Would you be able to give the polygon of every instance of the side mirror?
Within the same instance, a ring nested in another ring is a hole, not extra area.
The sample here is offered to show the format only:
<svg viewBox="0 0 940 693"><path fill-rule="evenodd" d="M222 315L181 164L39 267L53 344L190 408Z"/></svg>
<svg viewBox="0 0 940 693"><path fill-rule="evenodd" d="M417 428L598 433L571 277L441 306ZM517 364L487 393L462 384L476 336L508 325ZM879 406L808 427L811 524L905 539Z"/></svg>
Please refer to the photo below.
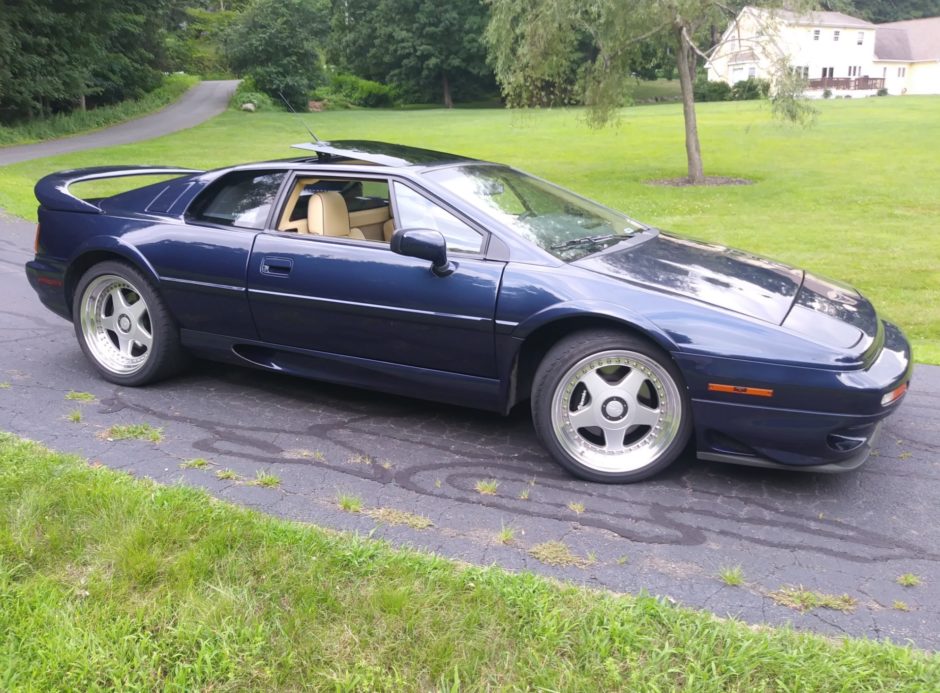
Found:
<svg viewBox="0 0 940 693"><path fill-rule="evenodd" d="M394 232L390 240L390 249L394 252L403 256L419 258L431 262L431 269L438 276L446 276L452 274L456 268L455 264L448 260L446 240L438 230L416 229L399 229Z"/></svg>

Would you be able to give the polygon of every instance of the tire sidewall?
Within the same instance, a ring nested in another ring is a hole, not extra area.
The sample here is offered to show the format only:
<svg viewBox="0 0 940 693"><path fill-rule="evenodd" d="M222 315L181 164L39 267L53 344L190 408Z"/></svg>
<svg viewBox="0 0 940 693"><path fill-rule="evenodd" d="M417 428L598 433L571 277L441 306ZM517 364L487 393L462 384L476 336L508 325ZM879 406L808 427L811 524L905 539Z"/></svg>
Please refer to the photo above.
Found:
<svg viewBox="0 0 940 693"><path fill-rule="evenodd" d="M612 330L597 330L574 333L563 339L548 351L537 369L533 384L531 400L533 423L540 441L558 462L569 471L580 478L603 483L628 483L648 478L668 467L681 453L687 444L692 431L691 404L684 378L671 357L664 351L643 338ZM569 454L557 440L552 418L553 397L563 375L577 362L593 354L610 350L633 351L653 359L665 370L675 383L679 392L680 424L675 437L655 460L639 469L625 472L604 472L588 467Z"/></svg>

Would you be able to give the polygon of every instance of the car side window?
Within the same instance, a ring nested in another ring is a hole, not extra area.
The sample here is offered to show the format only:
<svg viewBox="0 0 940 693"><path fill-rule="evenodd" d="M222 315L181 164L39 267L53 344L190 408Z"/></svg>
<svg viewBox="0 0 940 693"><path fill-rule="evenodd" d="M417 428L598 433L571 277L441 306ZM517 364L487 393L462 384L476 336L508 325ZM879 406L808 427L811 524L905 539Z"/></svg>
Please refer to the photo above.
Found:
<svg viewBox="0 0 940 693"><path fill-rule="evenodd" d="M276 172L241 171L228 174L211 184L194 202L187 215L192 220L253 229L260 229L264 227L271 209L286 173L282 171Z"/></svg>
<svg viewBox="0 0 940 693"><path fill-rule="evenodd" d="M437 230L444 236L449 251L458 252L477 253L481 252L483 241L482 235L452 214L435 203L402 183L394 182L394 188L398 214L396 221L396 228L421 228Z"/></svg>

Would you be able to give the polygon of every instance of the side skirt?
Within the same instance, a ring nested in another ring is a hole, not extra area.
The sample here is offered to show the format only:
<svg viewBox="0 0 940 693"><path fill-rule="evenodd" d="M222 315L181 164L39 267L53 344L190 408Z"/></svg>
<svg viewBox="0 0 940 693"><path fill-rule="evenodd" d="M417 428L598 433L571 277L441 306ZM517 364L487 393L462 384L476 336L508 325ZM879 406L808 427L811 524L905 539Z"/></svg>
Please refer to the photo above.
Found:
<svg viewBox="0 0 940 693"><path fill-rule="evenodd" d="M502 413L504 408L503 391L499 380L387 362L234 338L181 328L180 333L182 345L200 357L349 386Z"/></svg>

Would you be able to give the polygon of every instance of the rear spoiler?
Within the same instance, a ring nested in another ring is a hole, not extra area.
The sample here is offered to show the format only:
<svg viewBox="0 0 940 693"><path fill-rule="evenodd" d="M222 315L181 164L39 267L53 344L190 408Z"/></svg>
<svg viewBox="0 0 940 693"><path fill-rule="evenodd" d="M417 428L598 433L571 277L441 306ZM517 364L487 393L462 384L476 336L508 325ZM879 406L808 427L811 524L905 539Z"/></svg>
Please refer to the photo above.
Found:
<svg viewBox="0 0 940 693"><path fill-rule="evenodd" d="M75 183L105 179L135 176L203 173L199 170L175 167L127 166L103 166L61 171L46 176L39 180L34 189L35 195L41 206L47 209L62 211L92 213L101 213L101 208L90 202L78 198L69 191L69 186Z"/></svg>

